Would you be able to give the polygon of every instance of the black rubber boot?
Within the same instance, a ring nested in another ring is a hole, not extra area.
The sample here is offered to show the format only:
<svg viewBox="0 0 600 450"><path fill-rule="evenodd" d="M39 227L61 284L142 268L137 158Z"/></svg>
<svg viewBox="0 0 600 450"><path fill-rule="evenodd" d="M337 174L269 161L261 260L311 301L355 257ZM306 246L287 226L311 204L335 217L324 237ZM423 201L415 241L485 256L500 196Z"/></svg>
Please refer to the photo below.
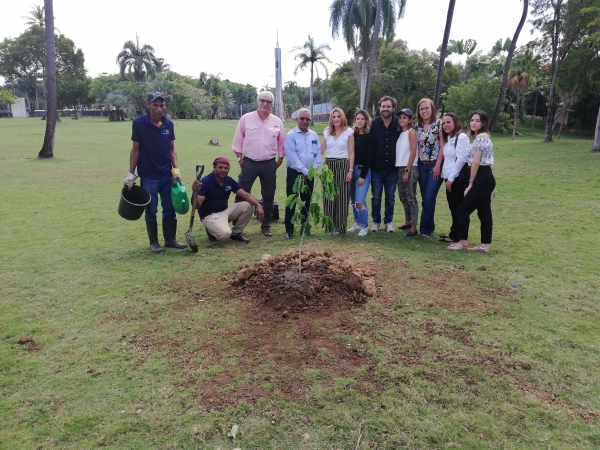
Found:
<svg viewBox="0 0 600 450"><path fill-rule="evenodd" d="M158 227L156 222L152 223L146 222L147 231L150 243L150 250L154 253L159 254L165 251L160 245L158 241Z"/></svg>
<svg viewBox="0 0 600 450"><path fill-rule="evenodd" d="M170 220L163 219L162 225L163 229L163 233L165 241L164 246L168 248L185 249L189 246L186 244L181 243L176 240L177 220L176 219Z"/></svg>
<svg viewBox="0 0 600 450"><path fill-rule="evenodd" d="M209 240L210 241L215 242L213 241L217 241L217 238L211 234L208 230L208 229L205 228L207 236Z"/></svg>

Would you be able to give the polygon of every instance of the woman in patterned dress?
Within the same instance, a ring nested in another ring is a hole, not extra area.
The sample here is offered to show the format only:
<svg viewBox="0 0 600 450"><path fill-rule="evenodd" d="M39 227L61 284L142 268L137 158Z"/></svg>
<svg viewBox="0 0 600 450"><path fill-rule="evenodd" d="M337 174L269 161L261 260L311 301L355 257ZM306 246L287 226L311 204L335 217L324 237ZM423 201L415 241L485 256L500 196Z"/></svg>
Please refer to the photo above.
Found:
<svg viewBox="0 0 600 450"><path fill-rule="evenodd" d="M469 184L465 191L465 196L457 211L457 235L460 241L446 247L450 250L461 250L466 249L486 253L490 252L490 245L492 241L492 230L493 224L491 206L491 201L495 191L496 182L490 167L494 164L493 145L490 137L488 125L488 116L484 111L478 110L471 115L469 135L476 137L471 144L467 160L471 170ZM468 236L470 221L470 216L476 209L481 223L481 242L478 246L468 247Z"/></svg>
<svg viewBox="0 0 600 450"><path fill-rule="evenodd" d="M329 234L336 235L346 233L347 220L350 201L350 184L353 178L354 162L354 130L347 126L347 119L342 109L335 107L331 113L328 126L323 133L324 138L321 143L321 154L325 154L325 164L334 172L334 181L340 192L333 200L323 199L324 214L332 219L334 224L334 230L327 230Z"/></svg>
<svg viewBox="0 0 600 450"><path fill-rule="evenodd" d="M418 156L419 184L422 200L422 210L420 222L420 235L428 238L435 229L434 219L437 195L442 183L441 170L443 159L443 149L445 143L443 139L440 121L437 118L434 102L426 97L419 101L417 108L417 125L416 129L418 148Z"/></svg>

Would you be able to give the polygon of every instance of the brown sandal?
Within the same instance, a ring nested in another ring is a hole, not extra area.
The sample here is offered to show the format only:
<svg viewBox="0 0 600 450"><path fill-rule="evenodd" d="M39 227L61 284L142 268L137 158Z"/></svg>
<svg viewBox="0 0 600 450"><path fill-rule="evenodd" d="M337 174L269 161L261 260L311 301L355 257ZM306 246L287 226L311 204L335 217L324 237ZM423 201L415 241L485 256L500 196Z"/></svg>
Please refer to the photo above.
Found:
<svg viewBox="0 0 600 450"><path fill-rule="evenodd" d="M490 249L489 247L483 247L481 244L479 245L467 248L467 250L472 251L479 251L485 253L489 253Z"/></svg>

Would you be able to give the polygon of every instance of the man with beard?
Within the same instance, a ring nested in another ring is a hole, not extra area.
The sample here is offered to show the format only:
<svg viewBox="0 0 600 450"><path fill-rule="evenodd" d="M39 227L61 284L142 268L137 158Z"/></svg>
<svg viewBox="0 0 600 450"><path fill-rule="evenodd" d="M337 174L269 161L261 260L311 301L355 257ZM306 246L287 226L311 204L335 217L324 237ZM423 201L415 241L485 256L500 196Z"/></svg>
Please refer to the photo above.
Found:
<svg viewBox="0 0 600 450"><path fill-rule="evenodd" d="M394 232L393 219L397 178L397 170L395 166L396 156L396 143L399 137L398 117L393 114L397 104L396 99L385 95L379 100L380 116L373 119L370 132L374 137L376 142L375 153L371 167L372 208L371 212L373 224L370 231L376 232L380 229L381 221L381 203L384 190L385 192L384 224L387 232Z"/></svg>

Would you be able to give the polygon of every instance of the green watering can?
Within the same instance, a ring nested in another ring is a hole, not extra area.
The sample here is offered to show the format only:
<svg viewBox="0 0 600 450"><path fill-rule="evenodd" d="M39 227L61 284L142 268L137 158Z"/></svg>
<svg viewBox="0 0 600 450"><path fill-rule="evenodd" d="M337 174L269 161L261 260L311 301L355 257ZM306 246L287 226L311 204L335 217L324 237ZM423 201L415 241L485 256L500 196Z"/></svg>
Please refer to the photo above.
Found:
<svg viewBox="0 0 600 450"><path fill-rule="evenodd" d="M172 204L176 212L177 213L182 215L188 212L190 206L190 202L185 187L182 183L177 182L172 184L171 191L171 198Z"/></svg>

